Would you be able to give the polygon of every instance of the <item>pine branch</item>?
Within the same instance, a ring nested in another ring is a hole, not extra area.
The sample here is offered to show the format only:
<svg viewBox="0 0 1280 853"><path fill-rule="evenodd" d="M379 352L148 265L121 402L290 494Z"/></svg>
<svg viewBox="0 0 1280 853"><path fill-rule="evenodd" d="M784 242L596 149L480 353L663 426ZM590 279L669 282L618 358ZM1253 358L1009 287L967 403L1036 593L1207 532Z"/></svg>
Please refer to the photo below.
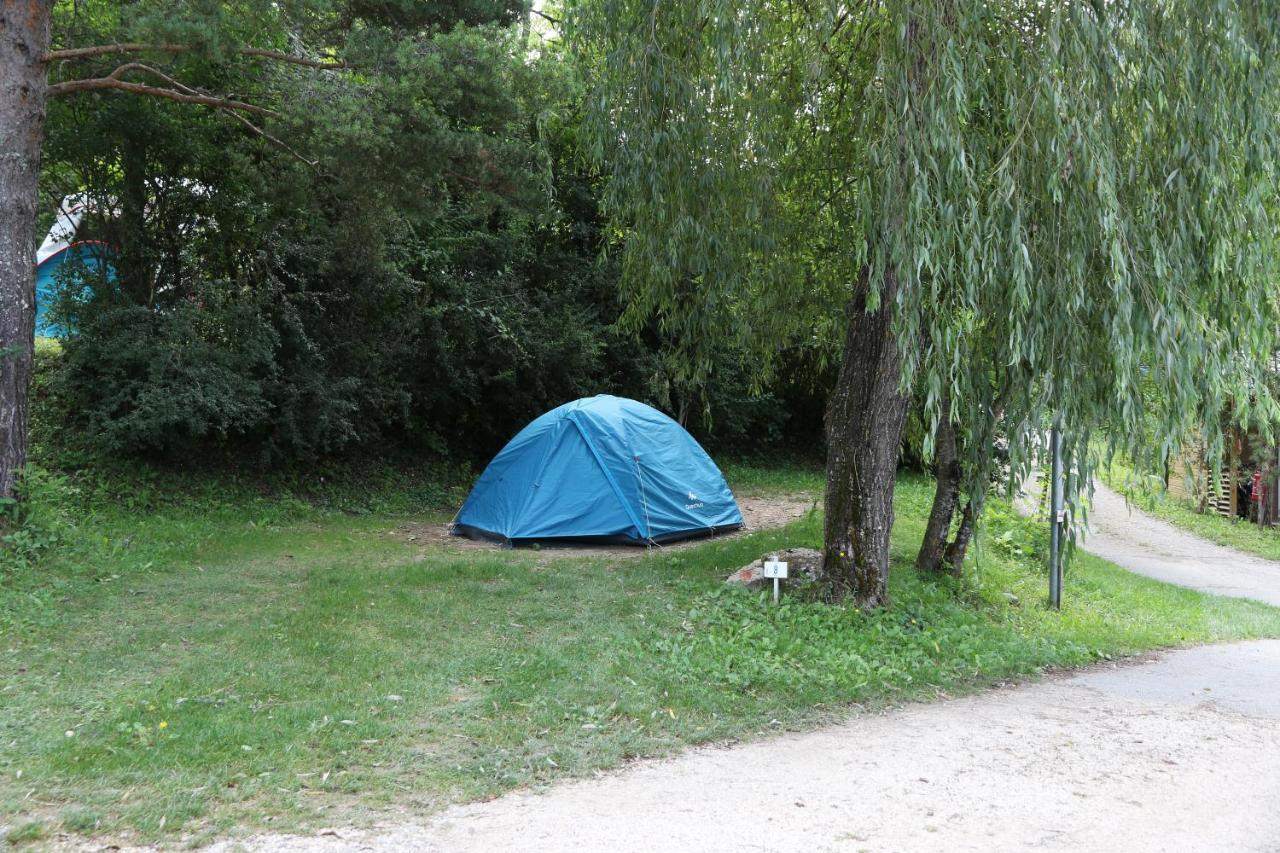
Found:
<svg viewBox="0 0 1280 853"><path fill-rule="evenodd" d="M89 58L120 53L142 53L146 52L167 53L190 53L198 50L196 46L170 43L153 44L149 43L121 43L109 45L103 45L47 51L41 58L45 63ZM233 51L237 55L264 59L313 68L333 70L352 68L348 63L305 58L282 52L259 48L238 48Z"/></svg>
<svg viewBox="0 0 1280 853"><path fill-rule="evenodd" d="M218 109L239 111L269 117L278 116L276 111L256 105L240 101L170 88L157 87L125 81L118 76L140 64L128 62L105 77L81 79L54 84L46 90L48 97L56 97L77 92L113 89L186 103L204 105Z"/></svg>
<svg viewBox="0 0 1280 853"><path fill-rule="evenodd" d="M230 111L223 111L224 114L242 124L247 130L271 143L317 172L321 173L318 161L308 159L286 143L255 124L248 119L238 113Z"/></svg>
<svg viewBox="0 0 1280 853"><path fill-rule="evenodd" d="M318 161L309 160L285 142L238 113L226 108L220 108L219 111L243 125L247 130L271 143L313 169L319 171ZM109 75L109 79L118 79L126 73L133 70L140 71L153 75L165 81L174 89L184 94L194 96L203 96L203 93L184 84L158 69L143 63L132 62L121 65Z"/></svg>

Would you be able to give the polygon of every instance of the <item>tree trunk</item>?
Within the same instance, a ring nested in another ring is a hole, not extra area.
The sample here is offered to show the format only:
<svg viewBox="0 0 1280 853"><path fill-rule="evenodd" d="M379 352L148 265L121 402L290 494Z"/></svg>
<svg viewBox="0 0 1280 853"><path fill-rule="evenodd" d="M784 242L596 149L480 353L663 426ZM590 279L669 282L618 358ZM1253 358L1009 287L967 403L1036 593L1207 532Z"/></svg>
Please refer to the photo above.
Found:
<svg viewBox="0 0 1280 853"><path fill-rule="evenodd" d="M865 308L871 284L865 272L847 309L847 333L839 377L828 404L826 426L828 447L823 566L824 579L834 600L851 594L858 605L867 608L886 605L890 534L892 528L894 482L899 446L909 400L900 390L902 356L891 326L898 281L894 273L887 273L880 285L880 306L870 313Z"/></svg>
<svg viewBox="0 0 1280 853"><path fill-rule="evenodd" d="M963 572L963 562L973 533L976 513L972 498L965 506L955 538L946 548L944 559L945 563L951 574L959 577Z"/></svg>
<svg viewBox="0 0 1280 853"><path fill-rule="evenodd" d="M949 404L944 395L935 439L936 489L931 511L916 563L919 570L932 572L941 570L948 545L948 539L959 498L959 488L962 472L957 453L954 428L950 420Z"/></svg>
<svg viewBox="0 0 1280 853"><path fill-rule="evenodd" d="M47 69L42 58L49 45L50 0L5 1L0 8L0 497L11 497L27 455L28 401L32 369L35 310L35 257L39 162L46 110Z"/></svg>
<svg viewBox="0 0 1280 853"><path fill-rule="evenodd" d="M154 262L148 247L146 222L147 192L146 180L147 166L146 144L128 134L123 141L121 156L122 190L119 197L119 220L114 245L119 247L118 256L112 261L116 265L120 289L127 297L128 304L152 307L153 293L151 278Z"/></svg>

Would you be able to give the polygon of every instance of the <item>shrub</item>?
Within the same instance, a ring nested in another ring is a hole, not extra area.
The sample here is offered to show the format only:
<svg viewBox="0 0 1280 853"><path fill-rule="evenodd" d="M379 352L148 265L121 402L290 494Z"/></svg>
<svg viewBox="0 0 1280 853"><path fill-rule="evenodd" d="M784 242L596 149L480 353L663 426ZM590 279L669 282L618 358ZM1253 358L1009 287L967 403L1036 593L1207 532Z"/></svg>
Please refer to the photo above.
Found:
<svg viewBox="0 0 1280 853"><path fill-rule="evenodd" d="M75 529L72 507L75 490L65 476L53 474L34 466L27 466L20 479L17 494L14 498L0 498L0 581L7 574L29 566L45 551L63 543Z"/></svg>

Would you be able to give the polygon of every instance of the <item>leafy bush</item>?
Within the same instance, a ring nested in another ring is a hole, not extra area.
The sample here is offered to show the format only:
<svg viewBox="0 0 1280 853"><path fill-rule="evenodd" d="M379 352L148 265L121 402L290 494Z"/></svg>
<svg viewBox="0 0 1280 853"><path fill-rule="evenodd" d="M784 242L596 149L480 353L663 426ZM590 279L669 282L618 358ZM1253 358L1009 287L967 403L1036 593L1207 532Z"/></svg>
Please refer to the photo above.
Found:
<svg viewBox="0 0 1280 853"><path fill-rule="evenodd" d="M143 307L108 308L80 333L65 341L65 394L76 401L76 419L110 451L183 450L194 440L246 435L261 426L273 409L266 395L266 384L276 369L272 359L276 335L249 306L237 305L217 314L183 304L162 314Z"/></svg>
<svg viewBox="0 0 1280 853"><path fill-rule="evenodd" d="M0 498L0 582L5 575L29 566L44 552L63 543L75 530L74 516L71 505L76 491L65 476L53 474L34 466L29 466L23 471L15 498Z"/></svg>
<svg viewBox="0 0 1280 853"><path fill-rule="evenodd" d="M983 539L983 546L991 549L999 555L1012 560L1037 565L1044 565L1048 558L1048 537L1046 524L1034 518L1022 516L1006 501L994 500L986 505L981 523L990 533Z"/></svg>
<svg viewBox="0 0 1280 853"><path fill-rule="evenodd" d="M711 442L740 449L773 445L799 429L807 441L820 431L823 379L814 359L791 359L764 394L752 388L753 370L735 351L722 351L711 387L682 395L671 391L662 358L672 344L651 327L636 334L620 329L619 264L602 253L612 236L599 209L601 176L584 167L576 149L582 83L553 48L531 58L507 0L467 0L459 4L361 3L333 29L307 34L320 52L325 44L358 60L362 74L262 73L183 54L172 58L174 72L191 85L238 93L282 108L271 129L316 165L312 168L212 112L145 98L89 98L51 104L42 182L46 210L72 191L96 199L81 229L112 246L117 281L66 289L56 314L72 332L60 357L45 360L34 400L37 458L76 468L73 445L117 456L180 461L213 456L281 466L390 446L438 458L490 455L535 415L576 397L613 392L662 405ZM138 42L136 28L166 20L168 5L145 0L124 21L115 15L76 17L86 43Z"/></svg>

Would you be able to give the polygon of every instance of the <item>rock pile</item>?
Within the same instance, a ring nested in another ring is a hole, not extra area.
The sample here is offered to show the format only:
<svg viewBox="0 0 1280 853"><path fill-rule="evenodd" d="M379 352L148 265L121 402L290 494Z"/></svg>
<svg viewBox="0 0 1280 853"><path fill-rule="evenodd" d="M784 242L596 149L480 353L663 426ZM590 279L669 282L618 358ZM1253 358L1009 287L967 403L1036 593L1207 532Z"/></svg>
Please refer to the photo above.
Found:
<svg viewBox="0 0 1280 853"><path fill-rule="evenodd" d="M788 563L788 577L782 583L791 585L816 580L822 563L821 551L809 548L787 548L770 552L732 573L725 581L730 584L738 583L750 587L768 585L772 581L763 577L763 565L769 558L774 557L781 561Z"/></svg>

